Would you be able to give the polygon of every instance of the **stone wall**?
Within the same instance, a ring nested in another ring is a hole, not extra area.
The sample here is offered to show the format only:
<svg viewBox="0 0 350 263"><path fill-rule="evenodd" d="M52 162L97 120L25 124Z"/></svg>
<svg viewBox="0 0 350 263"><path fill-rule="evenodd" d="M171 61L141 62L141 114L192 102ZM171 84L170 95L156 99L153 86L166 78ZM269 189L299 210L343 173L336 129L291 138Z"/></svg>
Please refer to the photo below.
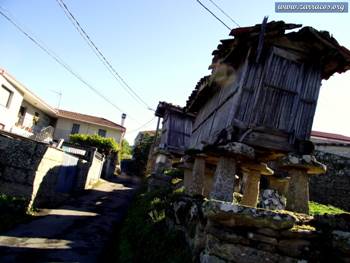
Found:
<svg viewBox="0 0 350 263"><path fill-rule="evenodd" d="M18 140L1 136L0 137L0 193L27 198L28 202L32 202L33 197L35 197L41 181L42 181L43 173L42 173L36 177L36 171L43 168L42 164L39 169L40 163L46 152L48 147L45 145L40 143L36 143L30 140Z"/></svg>
<svg viewBox="0 0 350 263"><path fill-rule="evenodd" d="M37 207L44 206L54 206L67 198L72 192L84 189L90 167L90 162L83 164L78 158L66 153L59 149L28 139L17 137L13 138L4 136L0 134L0 193L2 193L27 199L29 207L33 205Z"/></svg>
<svg viewBox="0 0 350 263"><path fill-rule="evenodd" d="M334 216L319 216L315 218L306 215L252 208L219 201L205 201L184 196L174 201L167 213L168 222L170 226L183 232L193 253L193 261L204 263L214 262L219 263L232 262L241 263L274 262L298 263L305 262L350 262L350 214L345 214Z"/></svg>
<svg viewBox="0 0 350 263"><path fill-rule="evenodd" d="M349 158L350 158L350 143L334 142L327 141L323 140L319 140L312 138L312 142L314 143L315 149L317 151L319 151L334 154Z"/></svg>
<svg viewBox="0 0 350 263"><path fill-rule="evenodd" d="M327 173L323 175L313 176L311 177L309 186L310 192L310 200L318 202L324 204L330 204L344 209L350 212L350 197L349 193L350 185L350 158L343 157L338 155L322 152L317 151L316 156L319 161L327 165Z"/></svg>

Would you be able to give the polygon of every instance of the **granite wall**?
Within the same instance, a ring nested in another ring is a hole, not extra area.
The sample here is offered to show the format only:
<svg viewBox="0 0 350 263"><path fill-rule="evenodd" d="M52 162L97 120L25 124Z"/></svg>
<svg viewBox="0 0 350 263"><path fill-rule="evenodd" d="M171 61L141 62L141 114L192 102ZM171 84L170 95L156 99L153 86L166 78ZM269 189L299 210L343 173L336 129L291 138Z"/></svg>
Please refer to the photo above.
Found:
<svg viewBox="0 0 350 263"><path fill-rule="evenodd" d="M318 202L324 204L330 204L344 209L350 212L350 197L349 193L350 187L350 158L345 157L334 154L324 152L316 151L316 158L321 162L327 165L327 173L322 175L314 176L310 177L310 183L309 187L310 191L310 200Z"/></svg>
<svg viewBox="0 0 350 263"><path fill-rule="evenodd" d="M28 203L28 207L34 206L37 207L54 207L70 196L70 194L90 187L99 178L96 178L96 172L102 169L103 162L93 159L89 161L82 160L59 149L51 147L49 145L24 138L16 136L16 137L5 136L0 134L0 193L25 198Z"/></svg>
<svg viewBox="0 0 350 263"><path fill-rule="evenodd" d="M270 262L291 263L322 262L350 262L350 217L348 213L334 216L321 216L313 217L302 214L295 214L286 212L252 208L214 200L204 200L183 196L172 203L167 215L169 226L183 232L190 248L193 253L193 262L210 263L224 263L228 262L243 263Z"/></svg>

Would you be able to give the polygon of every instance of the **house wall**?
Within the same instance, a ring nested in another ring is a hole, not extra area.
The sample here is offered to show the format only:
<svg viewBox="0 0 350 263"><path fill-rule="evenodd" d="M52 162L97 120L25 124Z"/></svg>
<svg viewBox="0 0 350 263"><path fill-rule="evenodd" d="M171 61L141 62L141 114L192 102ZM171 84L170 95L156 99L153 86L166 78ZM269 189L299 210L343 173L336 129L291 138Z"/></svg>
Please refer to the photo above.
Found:
<svg viewBox="0 0 350 263"><path fill-rule="evenodd" d="M113 138L119 143L121 139L121 131L117 130L115 130L101 126L81 122L73 120L61 118L60 117L57 121L54 135L54 139L58 140L62 138L66 141L69 141L69 136L71 133L73 123L78 124L80 125L79 132L81 134L98 134L98 130L101 129L106 130L106 137L109 138Z"/></svg>
<svg viewBox="0 0 350 263"><path fill-rule="evenodd" d="M339 141L326 139L321 139L313 137L311 137L311 141L313 142L315 146L315 150L332 154L335 154L344 157L350 158L350 142L348 143L343 141Z"/></svg>
<svg viewBox="0 0 350 263"><path fill-rule="evenodd" d="M23 95L14 87L1 75L0 76L0 86L4 85L4 86L12 92L12 98L10 104L8 108L2 105L0 105L0 124L5 125L4 130L9 132L16 122L17 120L17 116L23 99Z"/></svg>
<svg viewBox="0 0 350 263"><path fill-rule="evenodd" d="M33 119L35 115L35 112L39 113L39 120L37 125L36 126L36 130L37 128L39 132L42 128L44 128L52 124L52 118L42 111L32 105L26 101L23 101L21 106L25 107L26 109L26 113L24 118L23 125L24 127L28 127L33 128Z"/></svg>
<svg viewBox="0 0 350 263"><path fill-rule="evenodd" d="M343 157L350 158L350 144L333 144L335 145L327 144L315 144L315 149L318 151L334 154L338 155Z"/></svg>

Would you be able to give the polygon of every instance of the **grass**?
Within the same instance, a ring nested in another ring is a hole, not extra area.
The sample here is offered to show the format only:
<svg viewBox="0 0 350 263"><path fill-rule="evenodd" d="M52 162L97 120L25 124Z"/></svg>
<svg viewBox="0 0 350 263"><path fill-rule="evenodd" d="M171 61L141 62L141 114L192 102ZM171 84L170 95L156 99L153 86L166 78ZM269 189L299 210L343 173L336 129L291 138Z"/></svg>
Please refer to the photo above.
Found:
<svg viewBox="0 0 350 263"><path fill-rule="evenodd" d="M174 191L167 190L148 192L144 186L136 196L129 208L126 218L116 234L118 237L108 252L109 258L108 262L118 262L122 263L137 262L141 262L146 263L150 262L175 263L183 263L192 262L191 253L182 234L174 230L170 230L166 224L166 209L169 205L171 201L181 194L182 189L178 189ZM331 214L337 214L347 212L331 205L324 205L314 202L310 202L310 215Z"/></svg>
<svg viewBox="0 0 350 263"><path fill-rule="evenodd" d="M125 220L121 227L119 234L120 237L114 258L116 258L115 262L141 262L146 263L151 262L174 263L182 263L191 262L191 254L181 233L167 228L166 221L165 210L174 194L170 191L166 191L146 192L146 188L143 188L134 200L129 209Z"/></svg>
<svg viewBox="0 0 350 263"><path fill-rule="evenodd" d="M8 230L12 228L18 224L23 223L29 221L32 217L31 212L27 212L27 202L24 198L12 197L7 195L1 194L0 195L0 232L3 232Z"/></svg>
<svg viewBox="0 0 350 263"><path fill-rule="evenodd" d="M346 213L348 212L341 209L331 205L327 205L321 204L311 201L310 200L309 205L310 215L314 215L333 214L337 214Z"/></svg>

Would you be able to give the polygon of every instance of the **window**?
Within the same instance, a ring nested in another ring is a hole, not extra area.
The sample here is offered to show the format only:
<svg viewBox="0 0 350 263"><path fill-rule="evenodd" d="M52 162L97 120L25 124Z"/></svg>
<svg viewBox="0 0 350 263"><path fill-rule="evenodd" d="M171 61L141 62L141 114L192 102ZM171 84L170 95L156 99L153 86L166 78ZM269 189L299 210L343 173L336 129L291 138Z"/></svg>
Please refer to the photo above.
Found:
<svg viewBox="0 0 350 263"><path fill-rule="evenodd" d="M8 108L10 107L11 102L13 94L13 92L11 91L3 85L0 88L0 105L1 105Z"/></svg>
<svg viewBox="0 0 350 263"><path fill-rule="evenodd" d="M40 114L37 112L36 111L33 117L33 125L38 125L40 117Z"/></svg>
<svg viewBox="0 0 350 263"><path fill-rule="evenodd" d="M26 114L27 108L22 106L21 105L18 115L18 120L17 124L21 126L22 124L23 126L25 116Z"/></svg>
<svg viewBox="0 0 350 263"><path fill-rule="evenodd" d="M98 135L102 137L106 137L106 130L100 129L98 131Z"/></svg>
<svg viewBox="0 0 350 263"><path fill-rule="evenodd" d="M72 130L71 129L71 134L75 134L79 133L80 125L78 124L73 123Z"/></svg>

